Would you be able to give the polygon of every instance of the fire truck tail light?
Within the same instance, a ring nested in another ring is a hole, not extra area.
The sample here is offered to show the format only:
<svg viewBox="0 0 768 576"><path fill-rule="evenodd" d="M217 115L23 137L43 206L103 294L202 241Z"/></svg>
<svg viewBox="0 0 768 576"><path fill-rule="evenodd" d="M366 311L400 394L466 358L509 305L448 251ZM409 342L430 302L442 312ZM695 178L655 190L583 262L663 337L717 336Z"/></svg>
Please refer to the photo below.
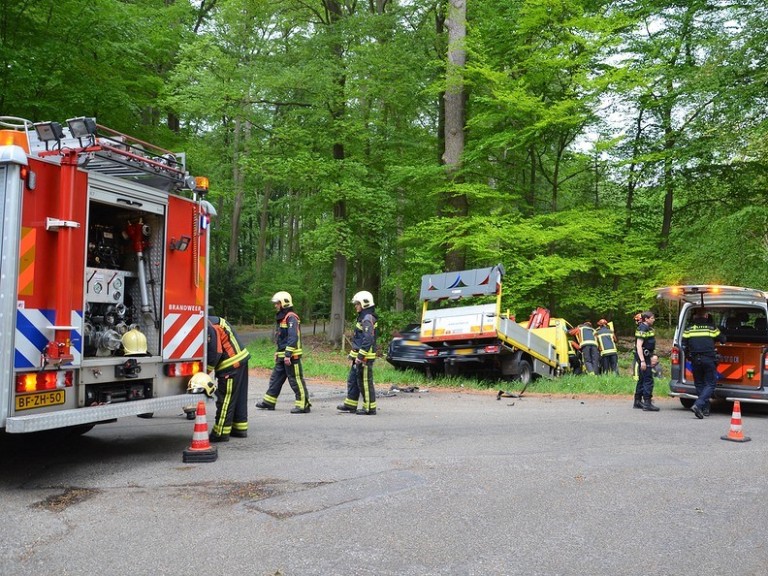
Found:
<svg viewBox="0 0 768 576"><path fill-rule="evenodd" d="M166 376L172 377L191 376L204 370L203 366L201 361L193 361L189 362L183 362L170 364L166 364L165 369Z"/></svg>
<svg viewBox="0 0 768 576"><path fill-rule="evenodd" d="M42 372L26 373L17 375L16 380L16 393L27 393L52 390L67 388L73 385L73 371L46 371Z"/></svg>
<svg viewBox="0 0 768 576"><path fill-rule="evenodd" d="M497 345L489 345L484 348L484 351L489 354L495 354L499 353L500 349L501 348Z"/></svg>
<svg viewBox="0 0 768 576"><path fill-rule="evenodd" d="M436 349L430 349L425 352L425 356L430 358L439 356L438 355L438 350Z"/></svg>
<svg viewBox="0 0 768 576"><path fill-rule="evenodd" d="M675 346L674 348L673 346L670 356L671 364L674 365L679 365L679 348Z"/></svg>

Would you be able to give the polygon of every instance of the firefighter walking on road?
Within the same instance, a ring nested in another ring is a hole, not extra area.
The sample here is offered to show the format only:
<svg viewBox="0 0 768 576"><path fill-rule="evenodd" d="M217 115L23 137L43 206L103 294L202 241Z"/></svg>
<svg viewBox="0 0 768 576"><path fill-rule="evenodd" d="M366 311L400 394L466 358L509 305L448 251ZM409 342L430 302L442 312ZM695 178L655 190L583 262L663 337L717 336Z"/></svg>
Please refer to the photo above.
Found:
<svg viewBox="0 0 768 576"><path fill-rule="evenodd" d="M581 351L584 367L587 374L597 374L599 369L600 355L594 329L588 320L568 332L576 337Z"/></svg>
<svg viewBox="0 0 768 576"><path fill-rule="evenodd" d="M693 321L683 332L682 342L686 357L691 361L694 382L698 397L691 409L699 420L709 415L710 407L709 401L716 387L717 357L715 342L725 343L725 338L711 321L704 308L699 308L694 314Z"/></svg>
<svg viewBox="0 0 768 576"><path fill-rule="evenodd" d="M607 320L601 318L598 322L598 328L595 333L600 354L600 374L606 374L611 373L618 374L618 350L615 335Z"/></svg>
<svg viewBox="0 0 768 576"><path fill-rule="evenodd" d="M209 374L213 370L217 381L216 396L216 415L210 438L210 442L226 442L231 437L247 438L248 421L247 414L248 379L248 360L250 355L230 324L223 318L209 315L207 334L207 366Z"/></svg>
<svg viewBox="0 0 768 576"><path fill-rule="evenodd" d="M352 340L352 349L349 355L352 362L347 382L347 396L343 404L338 405L337 410L364 415L375 415L377 411L373 372L373 364L376 358L377 326L378 318L375 311L373 296L368 291L360 291L355 294L352 301L358 314ZM362 396L362 407L358 408L360 396Z"/></svg>
<svg viewBox="0 0 768 576"><path fill-rule="evenodd" d="M309 413L311 408L307 386L303 375L300 321L299 317L293 309L292 297L287 291L279 291L273 295L272 300L276 310L276 345L275 362L266 392L262 400L256 404L257 409L274 410L283 385L287 379L295 395L295 403L290 412L294 414Z"/></svg>

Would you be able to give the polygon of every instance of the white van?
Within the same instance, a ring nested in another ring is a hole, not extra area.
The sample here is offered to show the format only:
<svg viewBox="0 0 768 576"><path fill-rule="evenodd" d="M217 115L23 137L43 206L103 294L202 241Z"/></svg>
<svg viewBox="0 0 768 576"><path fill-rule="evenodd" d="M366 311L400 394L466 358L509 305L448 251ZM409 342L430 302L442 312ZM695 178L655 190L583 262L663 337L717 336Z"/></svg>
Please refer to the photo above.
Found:
<svg viewBox="0 0 768 576"><path fill-rule="evenodd" d="M671 395L679 398L684 408L690 408L697 397L689 362L682 347L682 336L696 309L704 307L712 320L726 339L725 344L716 343L718 355L717 372L717 384L713 397L725 400L768 404L768 308L768 292L751 288L715 285L682 285L656 289L658 299L670 301L679 301L681 305L670 357L671 361L671 376L670 387Z"/></svg>

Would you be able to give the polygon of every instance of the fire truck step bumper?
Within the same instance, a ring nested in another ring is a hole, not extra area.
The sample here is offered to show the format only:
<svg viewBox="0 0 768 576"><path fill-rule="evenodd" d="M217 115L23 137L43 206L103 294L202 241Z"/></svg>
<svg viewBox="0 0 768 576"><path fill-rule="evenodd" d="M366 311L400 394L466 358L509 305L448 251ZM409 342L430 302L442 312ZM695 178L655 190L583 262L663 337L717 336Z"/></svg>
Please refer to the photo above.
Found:
<svg viewBox="0 0 768 576"><path fill-rule="evenodd" d="M182 394L163 398L141 400L58 411L41 414L36 414L10 417L6 419L6 433L27 433L107 421L122 417L131 416L164 410L178 409L180 413L183 407L199 399L199 395Z"/></svg>

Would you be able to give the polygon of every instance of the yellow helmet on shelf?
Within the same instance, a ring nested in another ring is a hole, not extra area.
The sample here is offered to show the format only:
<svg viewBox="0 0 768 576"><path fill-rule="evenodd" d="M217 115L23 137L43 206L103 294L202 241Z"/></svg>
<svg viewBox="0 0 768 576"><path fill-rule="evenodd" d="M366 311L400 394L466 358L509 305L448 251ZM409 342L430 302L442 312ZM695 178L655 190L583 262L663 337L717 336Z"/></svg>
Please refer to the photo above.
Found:
<svg viewBox="0 0 768 576"><path fill-rule="evenodd" d="M133 328L127 332L122 336L121 340L125 355L147 355L147 340L145 335L136 328Z"/></svg>

